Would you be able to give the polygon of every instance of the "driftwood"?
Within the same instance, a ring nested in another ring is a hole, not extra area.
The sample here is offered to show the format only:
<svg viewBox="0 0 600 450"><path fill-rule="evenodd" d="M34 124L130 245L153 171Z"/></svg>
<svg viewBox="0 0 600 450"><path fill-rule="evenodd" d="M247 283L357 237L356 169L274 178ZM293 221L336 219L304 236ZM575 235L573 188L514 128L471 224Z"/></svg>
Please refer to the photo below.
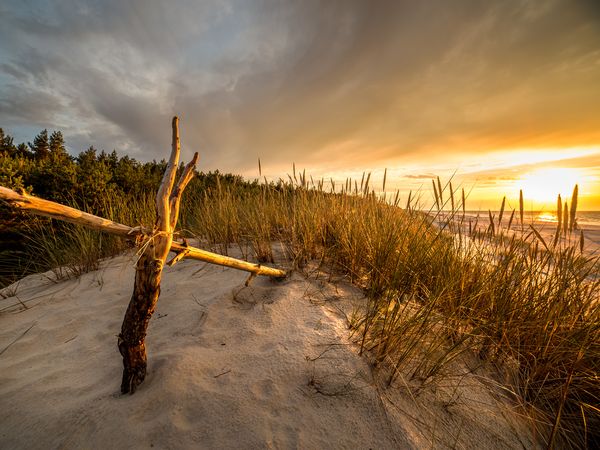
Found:
<svg viewBox="0 0 600 450"><path fill-rule="evenodd" d="M24 192L17 192L5 187L0 186L0 199L4 200L14 207L23 210L36 214L80 225L97 230L125 237L135 237L135 235L143 233L141 229L135 230L131 227L124 225L54 202L35 197Z"/></svg>
<svg viewBox="0 0 600 450"><path fill-rule="evenodd" d="M144 244L143 253L137 261L134 290L122 324L121 332L118 337L118 347L123 359L124 367L121 388L122 393L134 393L137 387L145 379L147 363L145 340L148 325L160 294L160 285L162 270L169 252L173 238L173 234L178 217L179 202L184 189L191 179L198 154L196 153L190 163L186 166L176 187L174 187L177 166L179 161L180 147L177 116L172 120L172 152L156 197L156 222L152 234Z"/></svg>
<svg viewBox="0 0 600 450"><path fill-rule="evenodd" d="M263 275L280 278L287 276L285 271L247 262L209 252L189 246L185 241L181 243L173 242L173 235L177 222L182 193L193 176L198 152L188 164L175 185L175 178L179 160L180 148L178 118L174 117L172 123L172 149L169 161L156 197L156 206L157 216L154 228L150 231L139 227L130 227L53 202L37 198L22 192L18 193L0 185L0 198L17 208L41 215L81 225L141 242L142 253L136 264L134 290L126 312L118 339L118 347L123 359L124 368L120 392L133 394L145 378L147 362L145 339L148 325L160 293L160 285L162 270L169 252L176 252L175 258L165 264L172 265L184 258L195 259L250 272L254 275Z"/></svg>
<svg viewBox="0 0 600 450"><path fill-rule="evenodd" d="M133 240L138 239L143 240L151 235L151 230L147 230L141 227L132 227L112 221L57 203L32 196L25 193L19 193L7 188L0 186L0 199L6 201L16 208L36 214L80 225ZM185 243L172 242L170 251L177 254L167 265L172 265L184 258L197 260L250 272L257 275L281 278L286 277L286 271L261 265L218 254L190 246Z"/></svg>

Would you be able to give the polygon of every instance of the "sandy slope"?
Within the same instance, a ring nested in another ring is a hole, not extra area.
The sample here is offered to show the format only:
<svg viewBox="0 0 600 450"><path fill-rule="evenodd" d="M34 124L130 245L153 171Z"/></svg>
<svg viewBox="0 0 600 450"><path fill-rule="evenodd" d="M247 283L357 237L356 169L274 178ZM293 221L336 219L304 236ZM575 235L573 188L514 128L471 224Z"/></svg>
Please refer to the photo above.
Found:
<svg viewBox="0 0 600 450"><path fill-rule="evenodd" d="M165 270L159 304L150 326L148 339L149 375L134 396L120 396L121 359L116 347L116 338L133 285L133 262L130 255L104 261L102 270L56 284L43 275L33 275L19 282L15 295L0 301L0 448L361 448L521 448L531 446L526 430L519 426L478 381L461 379L463 391L452 389L452 396L440 386L415 398L405 390L377 388L369 366L350 343L343 310L348 312L361 293L342 283L332 285L296 274L282 283L258 277L247 289L242 286L247 274L187 260ZM14 294L14 286L4 293Z"/></svg>

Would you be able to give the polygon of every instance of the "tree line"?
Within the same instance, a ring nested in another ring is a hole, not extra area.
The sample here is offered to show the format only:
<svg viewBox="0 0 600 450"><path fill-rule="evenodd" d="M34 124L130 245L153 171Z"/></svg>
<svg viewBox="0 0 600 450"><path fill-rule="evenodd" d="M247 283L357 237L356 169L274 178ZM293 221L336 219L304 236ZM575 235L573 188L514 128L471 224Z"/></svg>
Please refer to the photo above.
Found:
<svg viewBox="0 0 600 450"><path fill-rule="evenodd" d="M114 195L123 195L132 198L154 192L158 187L167 164L165 160L146 162L140 162L126 155L120 157L115 150L109 153L91 146L74 157L67 152L62 132L43 130L33 138L33 142L15 144L14 139L0 128L0 185L13 189L20 189L42 198L68 204L74 204L96 214L102 214L103 200ZM195 178L195 188L215 187L217 183L246 185L248 187L256 183L246 182L240 176L221 173L217 171L205 173L199 172Z"/></svg>
<svg viewBox="0 0 600 450"><path fill-rule="evenodd" d="M22 190L38 197L75 207L100 216L116 220L112 206L118 198L121 204L131 205L131 211L147 207L152 208L152 202L143 202L154 195L160 183L167 164L165 160L145 162L140 162L126 155L120 157L115 150L109 153L91 146L74 157L67 150L62 132L43 130L34 137L32 142L16 144L13 138L0 127L0 185L15 190ZM50 268L31 263L32 254L41 259L40 250L34 247L40 228L31 226L42 221L48 228L52 221L19 212L0 202L0 287L29 272ZM221 173L217 171L196 173L186 192L193 192L192 197L198 202L204 192L214 192L221 187L233 186L241 191L258 189L258 183L245 181L241 176ZM64 224L54 223L51 231L59 240L68 238L72 228Z"/></svg>

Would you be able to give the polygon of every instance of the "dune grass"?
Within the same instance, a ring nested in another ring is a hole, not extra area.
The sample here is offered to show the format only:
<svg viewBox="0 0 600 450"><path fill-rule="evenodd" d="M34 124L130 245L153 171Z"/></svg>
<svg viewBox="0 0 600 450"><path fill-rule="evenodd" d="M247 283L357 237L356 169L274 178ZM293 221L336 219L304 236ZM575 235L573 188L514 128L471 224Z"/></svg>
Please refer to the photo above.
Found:
<svg viewBox="0 0 600 450"><path fill-rule="evenodd" d="M116 255L131 247L131 244L118 237L99 232L82 226L58 221L39 216L20 214L15 220L15 226L19 231L21 245L19 251L6 251L0 255L0 286L9 284L20 276L38 272L52 271L53 280L75 277L87 272L98 269L100 259ZM92 212L111 219L120 223L151 226L154 221L154 198L150 195L134 198L112 195L106 195L102 202L101 210ZM90 210L86 206L71 202L70 206L83 210Z"/></svg>
<svg viewBox="0 0 600 450"><path fill-rule="evenodd" d="M490 211L484 224L465 220L465 194L434 179L434 206L428 211L411 196L401 204L398 193L391 200L373 191L367 174L360 182L347 179L343 186L317 181L295 171L287 182L255 184L231 183L199 188L192 183L185 194L180 215L181 234L196 236L204 245L226 254L230 245L238 246L247 257L263 262L273 262L272 242L281 242L292 267L298 271L316 262L321 270L344 275L365 292L365 306L352 317L350 327L361 353L368 357L385 383L396 384L400 376L424 384L445 377L445 368L455 360L469 356L494 369L506 392L529 411L542 442L549 446L586 447L600 440L600 382L600 324L598 259L581 252L576 234L576 191L565 213L559 201L561 222L552 241L548 243L536 229L523 224L523 211L507 213L504 199L498 218ZM93 269L93 259L123 250L123 243L110 243L91 232L74 228L72 234L61 232L58 241L51 231L40 229L32 249L41 248L45 258L55 258L57 267L68 261L80 268ZM132 225L152 223L153 206L149 199L107 199L106 217Z"/></svg>
<svg viewBox="0 0 600 450"><path fill-rule="evenodd" d="M257 191L241 191L231 186L203 192L201 197L191 197L186 216L188 229L225 251L228 244L250 249L258 261L272 261L270 242L281 241L295 267L300 269L309 261L320 261L322 268L344 274L364 290L367 300L364 310L353 318L352 328L361 351L369 356L388 385L395 382L399 374L425 383L444 374L445 365L468 352L496 368L500 380L511 379L504 387L534 415L541 440L550 446L585 447L600 438L600 387L598 383L600 360L600 326L598 258L585 255L579 248L579 239L568 239L574 231L575 209L567 210L554 242L547 242L535 228L518 222L524 211L507 213L503 199L500 213L477 225L464 220L465 195L436 180L434 187L437 207L426 213L409 199L401 206L397 195L391 202L372 192L366 175L360 183L348 180L342 188L308 181L304 174L295 174L287 183L265 184Z"/></svg>

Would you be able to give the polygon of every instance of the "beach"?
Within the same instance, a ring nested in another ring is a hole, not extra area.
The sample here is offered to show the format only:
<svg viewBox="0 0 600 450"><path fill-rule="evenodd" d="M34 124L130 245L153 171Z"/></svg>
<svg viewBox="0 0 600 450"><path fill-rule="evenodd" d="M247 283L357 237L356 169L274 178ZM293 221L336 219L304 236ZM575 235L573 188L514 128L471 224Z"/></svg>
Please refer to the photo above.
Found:
<svg viewBox="0 0 600 450"><path fill-rule="evenodd" d="M534 227L549 246L553 243L557 230L558 221L555 213L544 211L524 212L523 223L521 224L519 213L515 212L512 223L510 219L512 211L504 211L499 223L500 211L491 211L494 221L494 232L497 234L501 232L510 236L514 234L516 238L525 237L531 234ZM583 234L583 248L584 254L591 257L600 256L600 211L584 211L577 214L577 228L565 233L561 230L559 242L562 247L574 246L580 249L582 232ZM488 228L490 223L489 211L467 211L463 214L460 210L453 214L443 211L439 213L428 212L436 225L445 229L450 229L447 225L448 221L452 222L455 227L451 231L457 231L456 225L460 227L463 232L468 232L470 227L481 232L489 232ZM529 240L536 236L528 236Z"/></svg>
<svg viewBox="0 0 600 450"><path fill-rule="evenodd" d="M377 449L443 447L455 443L462 448L535 448L528 426L510 401L479 372L463 375L458 384L451 379L415 394L405 386L382 387L367 358L359 355L348 328L348 316L365 302L361 292L345 282L294 273L287 280L278 282L259 277L245 288L246 273L187 260L165 269L161 296L148 330L148 377L133 396L119 394L122 363L115 342L132 289L135 255L128 254L102 261L100 270L72 279L53 281L51 273L31 275L2 292L8 297L0 301L0 447L16 449L57 448L327 448Z"/></svg>

